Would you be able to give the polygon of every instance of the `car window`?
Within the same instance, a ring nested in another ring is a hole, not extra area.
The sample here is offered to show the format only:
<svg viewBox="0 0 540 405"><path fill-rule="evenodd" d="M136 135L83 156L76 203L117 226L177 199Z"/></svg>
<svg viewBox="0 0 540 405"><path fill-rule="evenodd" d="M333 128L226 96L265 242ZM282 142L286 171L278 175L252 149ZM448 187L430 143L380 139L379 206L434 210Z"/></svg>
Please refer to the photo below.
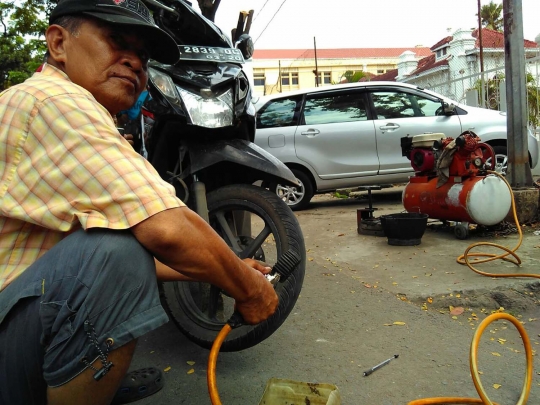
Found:
<svg viewBox="0 0 540 405"><path fill-rule="evenodd" d="M299 99L299 97L283 98L271 101L257 112L257 128L261 128L282 127L286 126L297 125L297 114L295 114L298 110L297 106Z"/></svg>
<svg viewBox="0 0 540 405"><path fill-rule="evenodd" d="M408 118L409 117L432 117L438 115L443 115L441 108L441 103L415 94L396 91L376 91L371 94L374 107L378 119Z"/></svg>
<svg viewBox="0 0 540 405"><path fill-rule="evenodd" d="M368 119L365 105L364 96L359 93L354 94L346 94L329 96L308 98L305 105L304 112L304 118L306 126L307 125L360 121L364 121Z"/></svg>

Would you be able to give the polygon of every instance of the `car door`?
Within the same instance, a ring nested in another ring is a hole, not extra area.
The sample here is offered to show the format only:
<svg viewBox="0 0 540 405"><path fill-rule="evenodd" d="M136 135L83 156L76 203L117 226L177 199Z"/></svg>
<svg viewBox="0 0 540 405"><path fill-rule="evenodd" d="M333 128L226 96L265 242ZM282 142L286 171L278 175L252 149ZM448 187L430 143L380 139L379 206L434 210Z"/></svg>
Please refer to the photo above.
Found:
<svg viewBox="0 0 540 405"><path fill-rule="evenodd" d="M258 110L255 139L255 143L285 163L294 162L297 160L294 147L294 134L298 124L301 105L302 95L293 95L277 98L269 101Z"/></svg>
<svg viewBox="0 0 540 405"><path fill-rule="evenodd" d="M410 162L406 157L402 156L401 143L400 139L407 136L411 136L427 133L442 133L446 135L455 137L461 133L461 125L458 115L445 116L442 110L441 100L431 95L418 91L388 86L370 88L369 93L374 113L374 120L378 158L380 163L379 174L386 174L403 173L412 170Z"/></svg>
<svg viewBox="0 0 540 405"><path fill-rule="evenodd" d="M300 122L295 134L295 148L297 157L310 165L321 179L334 179L373 175L377 174L379 163L376 150L375 130L373 121L368 115L366 94L359 89L350 90L307 94L305 100Z"/></svg>

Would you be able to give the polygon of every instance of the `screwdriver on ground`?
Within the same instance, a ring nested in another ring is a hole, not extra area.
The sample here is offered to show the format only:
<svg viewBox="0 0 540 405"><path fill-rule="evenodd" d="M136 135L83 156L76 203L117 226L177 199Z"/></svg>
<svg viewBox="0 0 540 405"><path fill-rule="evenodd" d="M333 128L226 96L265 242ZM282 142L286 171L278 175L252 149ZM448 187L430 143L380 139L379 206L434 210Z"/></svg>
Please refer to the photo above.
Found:
<svg viewBox="0 0 540 405"><path fill-rule="evenodd" d="M380 363L368 370L364 372L363 371L363 376L368 376L378 369L389 363L392 360L399 357L399 355L394 355L394 356Z"/></svg>

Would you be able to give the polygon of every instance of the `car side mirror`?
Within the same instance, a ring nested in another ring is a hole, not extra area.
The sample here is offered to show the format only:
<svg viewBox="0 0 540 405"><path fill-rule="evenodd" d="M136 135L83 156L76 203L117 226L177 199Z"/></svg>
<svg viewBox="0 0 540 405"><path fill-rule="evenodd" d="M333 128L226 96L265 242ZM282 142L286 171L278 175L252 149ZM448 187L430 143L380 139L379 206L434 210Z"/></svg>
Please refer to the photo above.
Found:
<svg viewBox="0 0 540 405"><path fill-rule="evenodd" d="M252 38L249 34L242 34L238 39L238 40L235 45L241 52L245 60L250 59L252 56L254 52L254 44Z"/></svg>
<svg viewBox="0 0 540 405"><path fill-rule="evenodd" d="M443 110L445 115L454 115L456 110L456 106L452 103L448 104L450 103L443 102Z"/></svg>

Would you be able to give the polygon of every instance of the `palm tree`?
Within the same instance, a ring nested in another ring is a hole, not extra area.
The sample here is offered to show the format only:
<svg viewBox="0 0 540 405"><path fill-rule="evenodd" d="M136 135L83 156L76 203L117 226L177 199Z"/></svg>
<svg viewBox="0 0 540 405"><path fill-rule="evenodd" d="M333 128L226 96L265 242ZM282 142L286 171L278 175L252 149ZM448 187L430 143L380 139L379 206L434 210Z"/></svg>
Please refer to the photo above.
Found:
<svg viewBox="0 0 540 405"><path fill-rule="evenodd" d="M362 78L366 76L365 72L361 71L355 71L349 70L345 72L341 76L339 84L340 83L350 83L359 82Z"/></svg>
<svg viewBox="0 0 540 405"><path fill-rule="evenodd" d="M490 3L481 7L480 13L482 25L483 27L497 31L502 32L504 27L504 21L502 16L503 4L496 4L491 0Z"/></svg>

